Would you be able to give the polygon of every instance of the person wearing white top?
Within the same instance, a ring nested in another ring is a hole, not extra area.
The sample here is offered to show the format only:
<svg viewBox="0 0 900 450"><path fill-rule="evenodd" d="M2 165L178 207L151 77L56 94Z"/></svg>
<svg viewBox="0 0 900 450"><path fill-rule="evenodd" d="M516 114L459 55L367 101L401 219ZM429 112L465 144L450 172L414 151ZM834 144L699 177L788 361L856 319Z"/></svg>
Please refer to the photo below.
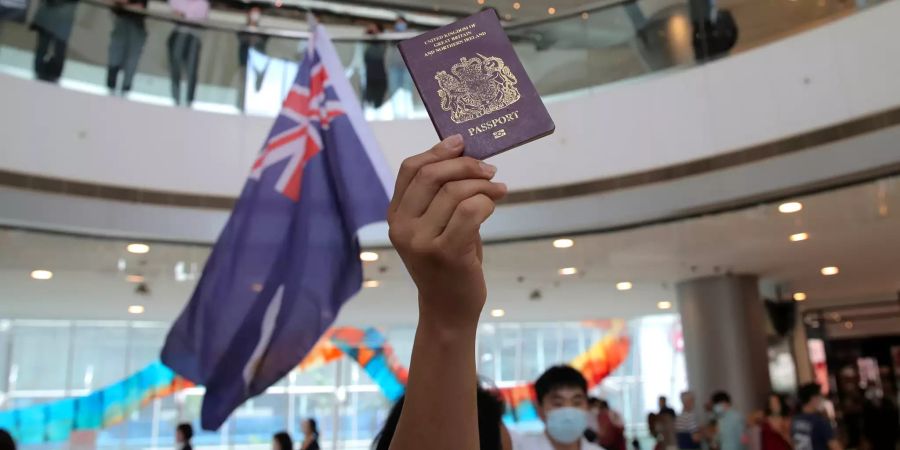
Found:
<svg viewBox="0 0 900 450"><path fill-rule="evenodd" d="M584 439L584 431L589 428L589 421L593 417L588 410L587 382L580 372L570 366L560 365L549 368L537 379L534 386L537 400L536 408L541 419L545 425L544 433L531 435L510 433L512 450L602 450L602 448Z"/></svg>

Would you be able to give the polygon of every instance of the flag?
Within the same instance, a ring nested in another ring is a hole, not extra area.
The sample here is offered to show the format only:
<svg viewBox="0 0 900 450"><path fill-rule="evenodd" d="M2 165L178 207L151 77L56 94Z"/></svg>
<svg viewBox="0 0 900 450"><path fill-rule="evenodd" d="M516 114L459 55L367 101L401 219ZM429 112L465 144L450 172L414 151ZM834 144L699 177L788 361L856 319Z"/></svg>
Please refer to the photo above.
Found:
<svg viewBox="0 0 900 450"><path fill-rule="evenodd" d="M334 47L322 26L316 24L297 75L262 149L251 168L250 175L222 233L217 240L190 301L171 328L162 352L162 361L180 375L207 388L200 415L203 429L216 430L243 401L260 393L294 369L336 317L342 305L361 288L362 276L357 230L368 224L385 220L391 189L391 176L344 73Z"/></svg>

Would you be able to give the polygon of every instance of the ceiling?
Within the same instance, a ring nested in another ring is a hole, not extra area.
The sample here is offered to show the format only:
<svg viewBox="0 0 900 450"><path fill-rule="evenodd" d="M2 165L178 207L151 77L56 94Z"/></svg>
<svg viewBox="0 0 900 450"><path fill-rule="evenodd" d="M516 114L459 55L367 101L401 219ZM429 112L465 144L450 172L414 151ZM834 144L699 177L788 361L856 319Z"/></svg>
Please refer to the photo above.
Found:
<svg viewBox="0 0 900 450"><path fill-rule="evenodd" d="M893 298L900 289L900 176L800 198L804 208L795 214L781 214L774 204L622 231L576 236L574 248L556 250L548 239L488 245L484 255L490 294L487 310L500 307L507 312L502 320L523 321L573 320L636 316L658 312L657 301L675 301L675 284L691 278L729 272L759 274L765 286L780 285L786 294L801 290L809 296L802 306L809 308ZM150 243L150 253L136 256L125 251L128 241L2 229L0 238L0 318L126 319L139 317L127 314L127 306L139 303L147 308L141 319L171 321L190 296L195 281L175 280L175 266L180 262L201 265L208 255L208 247L177 244ZM382 250L378 262L366 263L366 277L381 282L379 287L366 289L343 310L339 322L357 325L409 324L415 321L415 291L394 251ZM125 280L128 274L144 276L150 295L135 294L136 285ZM28 275L34 269L49 269L55 274L50 281L34 281ZM822 277L820 268L832 265L840 267L838 276ZM802 242L790 242L789 235L805 231L811 238ZM556 273L562 267L576 267L580 273L569 277ZM634 289L618 292L616 282L631 281ZM540 299L529 298L538 291Z"/></svg>

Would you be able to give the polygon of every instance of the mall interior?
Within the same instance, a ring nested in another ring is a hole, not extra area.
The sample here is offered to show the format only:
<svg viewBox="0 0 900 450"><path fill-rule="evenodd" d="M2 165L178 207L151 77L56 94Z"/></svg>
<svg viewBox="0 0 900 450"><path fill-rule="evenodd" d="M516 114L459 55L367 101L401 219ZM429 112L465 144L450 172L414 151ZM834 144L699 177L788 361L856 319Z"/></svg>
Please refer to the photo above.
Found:
<svg viewBox="0 0 900 450"><path fill-rule="evenodd" d="M697 420L716 422L708 401L715 391L727 391L746 424L742 445L748 450L777 450L755 440L772 392L796 407L799 387L816 381L826 400L823 413L842 449L897 449L900 390L900 26L899 0L0 0L0 424L22 449L172 449L179 423L193 423L195 448L269 449L275 432L286 431L303 450L303 420L315 418L321 449L369 450L405 380L417 325L416 288L388 237L388 223L374 223L359 230L363 283L307 358L261 395L244 402L217 431L200 430L204 388L177 375L159 361L167 333L191 296L305 56L313 15L332 38L346 78L393 176L403 161L440 140L395 44L492 6L556 125L555 134L490 159L510 191L481 229L488 297L477 332L476 369L483 382L502 394L525 389L548 367L568 363L588 374L589 395L605 400L618 417L630 447L648 449L676 449L648 414L658 412L660 395L681 415L683 391L695 394ZM540 433L544 426L528 398L500 395L507 404L503 422L510 430ZM391 370L372 370L363 354L385 357Z"/></svg>

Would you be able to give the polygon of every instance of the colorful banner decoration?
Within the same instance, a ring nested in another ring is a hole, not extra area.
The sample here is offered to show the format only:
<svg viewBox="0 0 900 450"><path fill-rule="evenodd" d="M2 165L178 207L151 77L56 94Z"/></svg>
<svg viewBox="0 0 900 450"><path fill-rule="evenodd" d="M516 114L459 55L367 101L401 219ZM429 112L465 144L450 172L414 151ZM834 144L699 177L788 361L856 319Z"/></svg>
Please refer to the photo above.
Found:
<svg viewBox="0 0 900 450"><path fill-rule="evenodd" d="M194 386L190 381L180 377L161 362L157 361L121 381L82 397L72 398L0 412L0 428L8 430L20 444L37 444L67 441L74 431L98 430L116 425L154 400ZM375 328L360 329L349 327L337 327L329 330L297 367L303 371L323 366L345 355L359 364L389 400L394 401L403 395L409 371L399 363L383 333ZM614 320L611 331L584 353L572 360L571 364L585 375L590 387L597 385L623 362L628 354L629 340L622 334L623 322ZM537 420L536 401L532 383L498 389L499 393L507 404L507 419L514 421Z"/></svg>
<svg viewBox="0 0 900 450"><path fill-rule="evenodd" d="M610 325L610 331L599 341L593 345L589 349L572 360L569 364L583 374L588 383L588 389L592 388L600 383L624 362L627 357L630 346L630 341L624 333L625 323L621 320L611 320ZM525 422L539 420L536 407L537 401L533 385L530 383L497 389L507 405L505 420L512 422ZM604 328L606 323L599 325Z"/></svg>

